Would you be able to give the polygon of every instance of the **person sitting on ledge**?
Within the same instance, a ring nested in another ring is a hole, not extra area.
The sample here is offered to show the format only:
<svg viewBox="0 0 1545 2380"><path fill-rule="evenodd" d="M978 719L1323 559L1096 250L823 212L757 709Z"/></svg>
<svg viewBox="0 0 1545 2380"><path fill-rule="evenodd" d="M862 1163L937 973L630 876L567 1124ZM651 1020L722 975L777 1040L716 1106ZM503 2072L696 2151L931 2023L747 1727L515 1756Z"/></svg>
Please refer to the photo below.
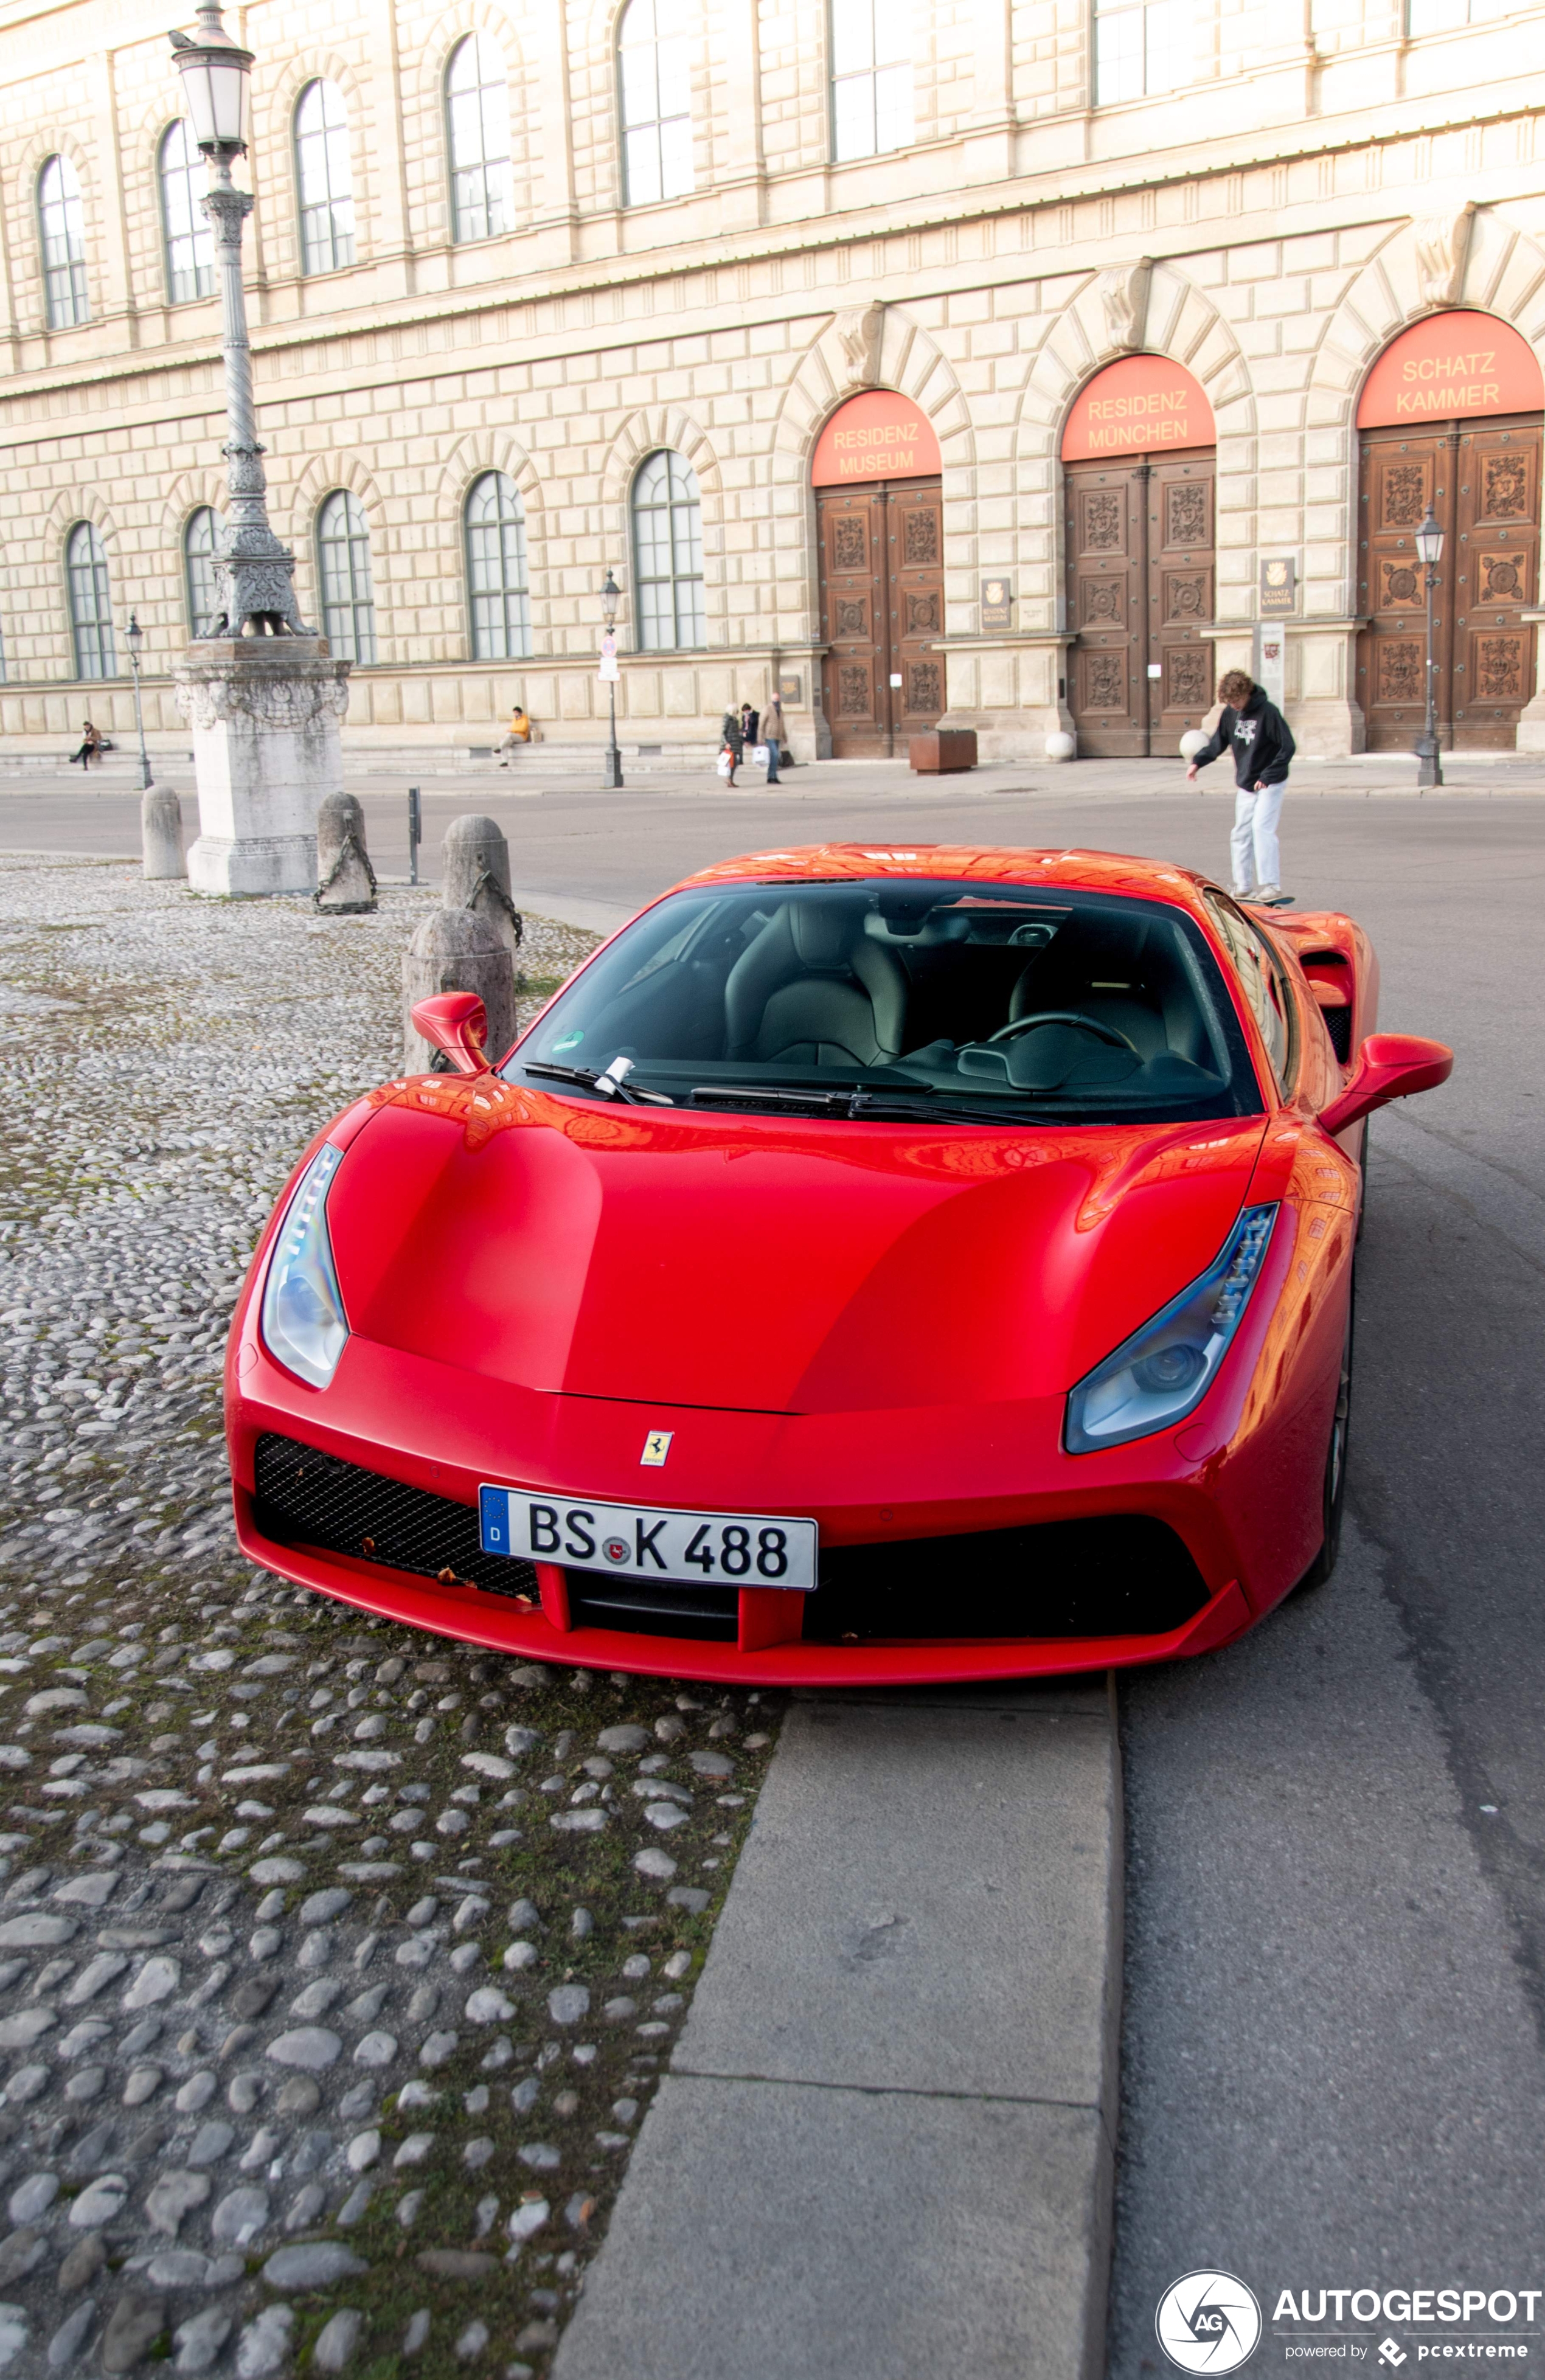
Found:
<svg viewBox="0 0 1545 2380"><path fill-rule="evenodd" d="M533 737L532 722L517 702L513 708L507 734L499 749L507 754L530 743ZM510 764L508 759L501 759L500 766L507 768Z"/></svg>
<svg viewBox="0 0 1545 2380"><path fill-rule="evenodd" d="M103 739L92 722L88 718L83 723L82 743L71 756L70 765L79 762L84 771L88 771L91 759L103 748Z"/></svg>

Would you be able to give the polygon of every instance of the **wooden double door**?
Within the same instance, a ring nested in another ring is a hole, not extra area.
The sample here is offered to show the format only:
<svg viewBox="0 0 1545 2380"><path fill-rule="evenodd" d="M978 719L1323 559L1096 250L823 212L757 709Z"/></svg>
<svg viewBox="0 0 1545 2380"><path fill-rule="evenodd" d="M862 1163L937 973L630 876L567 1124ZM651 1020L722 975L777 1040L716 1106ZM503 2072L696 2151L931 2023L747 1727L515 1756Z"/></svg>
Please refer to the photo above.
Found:
<svg viewBox="0 0 1545 2380"><path fill-rule="evenodd" d="M1067 625L1076 637L1069 652L1069 700L1081 757L1174 756L1185 729L1197 726L1212 704L1212 644L1203 634L1213 619L1215 463L1211 449L1143 457L1115 465L1101 459L1064 465Z"/></svg>
<svg viewBox="0 0 1545 2380"><path fill-rule="evenodd" d="M935 727L945 706L943 655L937 649L943 633L942 486L938 480L914 480L847 488L817 489L821 634L827 650L822 663L823 705L835 758L886 757L904 749L908 736Z"/></svg>
<svg viewBox="0 0 1545 2380"><path fill-rule="evenodd" d="M1434 589L1434 692L1439 740L1445 748L1514 749L1519 713L1534 693L1536 630L1522 616L1536 601L1539 576L1541 427L1539 415L1436 425L1415 435L1404 425L1361 433L1357 613L1368 622L1357 638L1356 686L1369 750L1409 750L1425 720L1426 587L1414 534L1430 504L1445 536Z"/></svg>

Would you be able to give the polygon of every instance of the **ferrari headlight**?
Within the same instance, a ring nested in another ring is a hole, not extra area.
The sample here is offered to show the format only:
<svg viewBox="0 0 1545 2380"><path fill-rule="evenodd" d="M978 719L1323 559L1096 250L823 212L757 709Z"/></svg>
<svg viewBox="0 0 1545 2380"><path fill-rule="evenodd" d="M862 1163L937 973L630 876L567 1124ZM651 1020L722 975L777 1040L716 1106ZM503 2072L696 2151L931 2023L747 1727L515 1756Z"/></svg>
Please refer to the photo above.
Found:
<svg viewBox="0 0 1545 2380"><path fill-rule="evenodd" d="M1174 1425L1193 1410L1210 1386L1246 1309L1271 1239L1278 1208L1271 1204L1243 1210L1214 1264L1075 1386L1067 1400L1065 1451L1077 1454L1119 1444Z"/></svg>
<svg viewBox="0 0 1545 2380"><path fill-rule="evenodd" d="M330 1384L349 1333L331 1250L325 1210L327 1190L344 1153L328 1142L317 1153L298 1185L283 1222L270 1263L262 1305L262 1335L269 1351L278 1362L312 1386L322 1390Z"/></svg>

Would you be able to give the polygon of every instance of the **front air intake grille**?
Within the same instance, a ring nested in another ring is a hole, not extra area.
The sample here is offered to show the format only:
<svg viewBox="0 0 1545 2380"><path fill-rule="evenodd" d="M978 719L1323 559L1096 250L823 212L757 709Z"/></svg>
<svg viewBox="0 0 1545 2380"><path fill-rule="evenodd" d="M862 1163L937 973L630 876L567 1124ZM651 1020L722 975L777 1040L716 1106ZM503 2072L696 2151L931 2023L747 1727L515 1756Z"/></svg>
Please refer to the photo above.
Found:
<svg viewBox="0 0 1545 2380"><path fill-rule="evenodd" d="M736 1643L738 1632L738 1596L736 1590L669 1582L655 1585L615 1580L606 1574L571 1569L566 1570L571 1623L577 1628L590 1626L634 1633Z"/></svg>
<svg viewBox="0 0 1545 2380"><path fill-rule="evenodd" d="M1050 1639L1164 1634L1181 1626L1205 1606L1210 1593L1183 1541L1165 1524L1150 1517L1117 1515L923 1539L821 1550L819 1589L808 1599L804 1639L834 1643L856 1637Z"/></svg>
<svg viewBox="0 0 1545 2380"><path fill-rule="evenodd" d="M921 1640L1063 1639L1167 1634L1203 1609L1210 1592L1182 1540L1166 1524L1146 1516L1110 1516L1001 1530L821 1550L818 1590L804 1598L804 1641L832 1643L893 1638ZM730 1588L623 1581L571 1568L566 1572L572 1623L646 1634L733 1643L737 1635L737 1597Z"/></svg>
<svg viewBox="0 0 1545 2380"><path fill-rule="evenodd" d="M483 1553L476 1509L415 1488L274 1434L258 1439L255 1457L255 1518L258 1528L274 1542L313 1546L451 1584L469 1584L494 1593L538 1597L535 1568L528 1562Z"/></svg>

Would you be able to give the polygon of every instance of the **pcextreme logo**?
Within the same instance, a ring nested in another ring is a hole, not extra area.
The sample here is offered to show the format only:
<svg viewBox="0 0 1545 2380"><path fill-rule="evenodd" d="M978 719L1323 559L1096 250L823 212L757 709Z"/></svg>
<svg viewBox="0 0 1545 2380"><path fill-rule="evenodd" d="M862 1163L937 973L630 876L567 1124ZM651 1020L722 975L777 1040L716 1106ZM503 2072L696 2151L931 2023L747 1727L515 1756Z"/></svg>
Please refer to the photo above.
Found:
<svg viewBox="0 0 1545 2380"><path fill-rule="evenodd" d="M1237 2371L1253 2354L1261 2336L1262 2319L1259 2305L1252 2290L1235 2277L1217 2271L1198 2270L1182 2277L1165 2290L1157 2308L1156 2329L1160 2345L1172 2364L1186 2374L1225 2374Z"/></svg>

